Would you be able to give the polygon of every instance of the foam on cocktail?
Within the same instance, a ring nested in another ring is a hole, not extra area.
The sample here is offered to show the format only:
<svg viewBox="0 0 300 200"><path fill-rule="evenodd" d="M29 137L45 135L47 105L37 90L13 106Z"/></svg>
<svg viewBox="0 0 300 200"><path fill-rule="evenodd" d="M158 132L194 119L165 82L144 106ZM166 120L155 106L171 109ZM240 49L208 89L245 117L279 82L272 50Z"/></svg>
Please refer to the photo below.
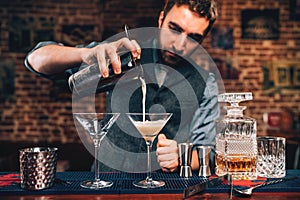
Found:
<svg viewBox="0 0 300 200"><path fill-rule="evenodd" d="M133 123L134 125L140 133L144 138L147 141L153 141L153 140L155 137L161 130L164 126L166 124L167 120L158 120L154 121L134 121Z"/></svg>

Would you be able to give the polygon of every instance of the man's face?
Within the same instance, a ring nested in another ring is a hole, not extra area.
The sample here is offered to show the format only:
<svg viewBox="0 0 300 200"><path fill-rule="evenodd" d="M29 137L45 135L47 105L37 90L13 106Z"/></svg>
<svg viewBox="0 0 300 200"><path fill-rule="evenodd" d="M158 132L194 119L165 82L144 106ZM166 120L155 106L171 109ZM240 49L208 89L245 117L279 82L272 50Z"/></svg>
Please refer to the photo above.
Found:
<svg viewBox="0 0 300 200"><path fill-rule="evenodd" d="M185 57L190 55L198 44L202 41L205 31L209 25L209 21L207 18L199 16L199 15L193 12L185 5L178 6L174 5L164 18L163 17L162 12L158 21L159 27L163 29L160 38L160 47L169 51L162 51L165 62L172 64L178 62L178 56L176 59L176 55L181 57Z"/></svg>

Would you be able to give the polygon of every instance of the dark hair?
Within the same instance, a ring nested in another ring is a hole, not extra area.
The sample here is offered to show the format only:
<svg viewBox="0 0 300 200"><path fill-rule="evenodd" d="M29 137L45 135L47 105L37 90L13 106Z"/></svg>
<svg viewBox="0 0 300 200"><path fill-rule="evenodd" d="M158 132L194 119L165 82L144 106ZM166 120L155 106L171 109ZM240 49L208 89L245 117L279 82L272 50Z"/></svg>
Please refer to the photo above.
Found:
<svg viewBox="0 0 300 200"><path fill-rule="evenodd" d="M165 4L163 8L164 14L165 17L167 14L174 5L178 5L178 6L182 5L186 5L189 6L189 9L194 12L198 14L199 16L206 17L209 21L209 25L205 32L203 36L205 37L211 29L216 19L218 14L217 11L217 4L216 0L165 0Z"/></svg>

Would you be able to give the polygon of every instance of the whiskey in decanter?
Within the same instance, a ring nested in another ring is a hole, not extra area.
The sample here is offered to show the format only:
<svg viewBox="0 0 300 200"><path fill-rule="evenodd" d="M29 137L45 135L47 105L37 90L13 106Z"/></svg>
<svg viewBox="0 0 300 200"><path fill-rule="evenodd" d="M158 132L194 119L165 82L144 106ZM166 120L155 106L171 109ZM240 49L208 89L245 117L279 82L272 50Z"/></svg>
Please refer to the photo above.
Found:
<svg viewBox="0 0 300 200"><path fill-rule="evenodd" d="M256 120L252 118L243 115L243 112L246 108L246 106L239 106L239 102L251 100L253 99L251 91L246 93L226 93L218 95L218 102L229 102L231 106L224 106L225 110L227 110L227 114L222 118L218 119L216 123L217 134L216 139L216 152L215 156L216 168L216 174L219 176L231 174L234 180L253 180L257 178L256 169L257 144L256 135L257 129Z"/></svg>

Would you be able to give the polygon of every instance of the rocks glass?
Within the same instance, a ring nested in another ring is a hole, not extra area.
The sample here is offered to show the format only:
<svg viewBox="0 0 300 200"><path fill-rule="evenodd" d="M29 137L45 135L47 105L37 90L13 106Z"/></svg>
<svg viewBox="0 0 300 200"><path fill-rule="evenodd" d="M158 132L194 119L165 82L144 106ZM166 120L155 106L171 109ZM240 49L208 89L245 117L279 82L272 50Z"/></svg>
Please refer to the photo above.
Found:
<svg viewBox="0 0 300 200"><path fill-rule="evenodd" d="M257 158L257 172L258 176L269 178L280 178L285 177L286 173L285 156L285 138L281 137L276 137L266 136L264 137L258 137L257 140L258 155Z"/></svg>

